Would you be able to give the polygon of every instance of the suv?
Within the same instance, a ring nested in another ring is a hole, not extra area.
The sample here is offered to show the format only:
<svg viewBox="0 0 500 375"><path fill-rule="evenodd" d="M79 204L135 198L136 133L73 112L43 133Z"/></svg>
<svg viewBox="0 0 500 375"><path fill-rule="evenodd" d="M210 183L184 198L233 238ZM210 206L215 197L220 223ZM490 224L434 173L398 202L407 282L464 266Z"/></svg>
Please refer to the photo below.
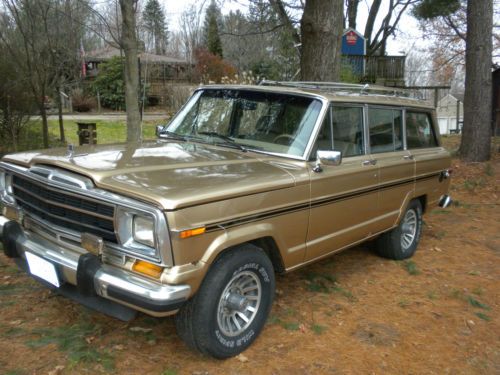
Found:
<svg viewBox="0 0 500 375"><path fill-rule="evenodd" d="M46 285L86 305L122 319L131 319L137 310L155 316L174 315L178 333L190 347L218 358L232 357L247 348L261 331L271 308L275 290L275 274L288 272L367 240L374 239L377 253L392 260L412 257L421 236L423 212L435 205L448 206L450 154L441 146L433 107L388 89L338 84L265 82L257 86L210 86L198 88L168 125L157 127L157 141L25 152L4 156L0 164L0 191L3 207L0 229L5 254Z"/></svg>

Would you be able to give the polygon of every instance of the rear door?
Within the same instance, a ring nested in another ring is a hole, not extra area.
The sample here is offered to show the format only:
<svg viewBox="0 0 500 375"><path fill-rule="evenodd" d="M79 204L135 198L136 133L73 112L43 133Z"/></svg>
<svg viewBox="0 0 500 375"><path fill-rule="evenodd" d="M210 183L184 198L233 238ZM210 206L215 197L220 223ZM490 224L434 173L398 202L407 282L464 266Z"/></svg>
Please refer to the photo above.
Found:
<svg viewBox="0 0 500 375"><path fill-rule="evenodd" d="M414 184L415 163L412 156L405 148L404 139L403 110L398 108L368 106L368 126L370 142L370 154L378 167L379 181L379 191L377 211L377 221L372 230L376 232L390 228L397 222L401 209L413 194Z"/></svg>
<svg viewBox="0 0 500 375"><path fill-rule="evenodd" d="M436 205L441 195L447 193L450 180L441 178L441 173L449 167L450 163L450 158L449 154L444 148L440 146L434 119L431 113L425 111L408 109L406 112L406 137L407 147L416 164L416 181L415 192L416 196L425 196L427 204L432 206Z"/></svg>

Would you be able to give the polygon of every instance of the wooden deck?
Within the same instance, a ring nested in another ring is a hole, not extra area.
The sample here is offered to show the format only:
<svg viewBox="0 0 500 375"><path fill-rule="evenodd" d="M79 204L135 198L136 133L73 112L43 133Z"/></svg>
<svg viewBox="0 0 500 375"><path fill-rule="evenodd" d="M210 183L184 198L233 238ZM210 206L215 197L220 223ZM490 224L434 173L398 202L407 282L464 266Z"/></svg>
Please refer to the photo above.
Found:
<svg viewBox="0 0 500 375"><path fill-rule="evenodd" d="M362 82L372 83L384 81L394 82L403 81L404 83L405 73L405 62L406 56L366 56L344 55L342 58L343 65L351 68L351 71L355 78Z"/></svg>

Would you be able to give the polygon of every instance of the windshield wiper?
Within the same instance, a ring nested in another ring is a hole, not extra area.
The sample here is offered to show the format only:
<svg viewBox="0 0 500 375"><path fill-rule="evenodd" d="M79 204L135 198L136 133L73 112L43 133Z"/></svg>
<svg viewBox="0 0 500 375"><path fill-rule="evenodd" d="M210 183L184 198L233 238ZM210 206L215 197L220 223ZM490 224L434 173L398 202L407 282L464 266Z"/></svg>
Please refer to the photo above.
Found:
<svg viewBox="0 0 500 375"><path fill-rule="evenodd" d="M233 147L245 152L248 150L240 144L236 142L231 138L227 136L220 134L216 132L207 131L203 131L201 132L197 132L197 134L204 135L216 138L223 140L225 145Z"/></svg>
<svg viewBox="0 0 500 375"><path fill-rule="evenodd" d="M183 136L174 132L166 130L164 130L159 134L160 138L163 138L174 139L182 141L186 141L186 138Z"/></svg>

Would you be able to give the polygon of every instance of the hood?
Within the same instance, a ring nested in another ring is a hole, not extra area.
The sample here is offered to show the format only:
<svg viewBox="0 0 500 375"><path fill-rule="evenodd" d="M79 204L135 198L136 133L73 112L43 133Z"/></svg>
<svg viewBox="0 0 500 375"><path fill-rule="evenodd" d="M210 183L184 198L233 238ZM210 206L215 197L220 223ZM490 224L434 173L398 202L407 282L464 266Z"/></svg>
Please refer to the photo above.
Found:
<svg viewBox="0 0 500 375"><path fill-rule="evenodd" d="M76 147L71 157L66 150L61 148L27 152L7 155L1 160L22 165L27 167L39 164L57 166L90 177L97 187L156 204L167 210L171 210L203 203L294 186L295 179L283 163L276 164L262 155L197 143L164 141Z"/></svg>

